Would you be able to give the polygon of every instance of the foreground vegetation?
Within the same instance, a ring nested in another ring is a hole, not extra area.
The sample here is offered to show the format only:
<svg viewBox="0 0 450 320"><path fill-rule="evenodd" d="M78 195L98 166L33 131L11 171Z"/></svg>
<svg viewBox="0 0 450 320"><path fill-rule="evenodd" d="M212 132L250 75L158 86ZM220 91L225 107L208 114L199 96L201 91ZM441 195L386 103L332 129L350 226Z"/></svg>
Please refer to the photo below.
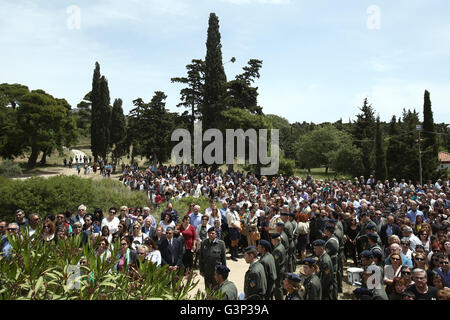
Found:
<svg viewBox="0 0 450 320"><path fill-rule="evenodd" d="M41 232L37 232L31 238L24 234L22 238L9 236L14 251L11 258L0 259L0 300L42 300L132 300L161 299L166 300L205 299L206 295L198 291L193 293L198 281L191 277L177 278L174 273L168 271L166 266L160 267L148 262L144 263L134 272L117 272L111 271L116 262L116 257L118 253L119 242L115 243L115 248L112 252L111 258L102 260L95 255L95 251L85 246L80 249L81 241L81 236L73 237L57 243L53 242L45 242L36 235ZM80 271L78 276L74 276L71 270L78 265ZM87 265L81 267L79 263L82 258L87 260ZM218 296L209 295L208 298L218 298Z"/></svg>

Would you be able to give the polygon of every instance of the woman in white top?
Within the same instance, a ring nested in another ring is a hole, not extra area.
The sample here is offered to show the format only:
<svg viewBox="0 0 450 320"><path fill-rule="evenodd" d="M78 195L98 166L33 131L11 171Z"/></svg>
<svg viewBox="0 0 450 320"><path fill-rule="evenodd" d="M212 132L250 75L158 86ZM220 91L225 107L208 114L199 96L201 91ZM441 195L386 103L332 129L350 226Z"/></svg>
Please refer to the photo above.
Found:
<svg viewBox="0 0 450 320"><path fill-rule="evenodd" d="M115 208L110 208L109 212L107 217L103 219L101 225L101 230L104 226L108 226L110 234L113 234L117 232L118 230L118 226L120 222L119 218L115 217L115 215L117 211Z"/></svg>
<svg viewBox="0 0 450 320"><path fill-rule="evenodd" d="M219 211L215 205L214 205L211 212L208 216L209 216L209 219L208 224L212 226L214 226L214 222L217 220L221 220L221 216L219 212Z"/></svg>
<svg viewBox="0 0 450 320"><path fill-rule="evenodd" d="M384 282L386 286L390 286L393 285L393 279L396 277L401 277L401 273L402 261L401 255L400 255L396 253L392 253L389 257L390 265L385 265L384 270Z"/></svg>
<svg viewBox="0 0 450 320"><path fill-rule="evenodd" d="M136 250L136 249L138 245L142 245L147 237L148 237L147 234L143 233L141 224L139 222L135 222L133 225L132 236L133 236L133 240L132 249Z"/></svg>
<svg viewBox="0 0 450 320"><path fill-rule="evenodd" d="M159 226L161 226L163 228L163 232L165 235L167 227L171 227L173 228L175 227L175 223L176 222L172 221L172 217L170 213L165 213L163 217L163 220L160 221Z"/></svg>
<svg viewBox="0 0 450 320"><path fill-rule="evenodd" d="M158 266L162 265L161 264L162 259L161 258L161 254L159 250L158 251L158 247L155 242L152 238L147 238L145 241L145 245L148 250L148 252L145 259L157 265Z"/></svg>
<svg viewBox="0 0 450 320"><path fill-rule="evenodd" d="M100 239L96 252L96 255L100 257L101 261L104 261L110 258L111 257L111 253L109 249L108 251L109 243L107 237L103 236Z"/></svg>

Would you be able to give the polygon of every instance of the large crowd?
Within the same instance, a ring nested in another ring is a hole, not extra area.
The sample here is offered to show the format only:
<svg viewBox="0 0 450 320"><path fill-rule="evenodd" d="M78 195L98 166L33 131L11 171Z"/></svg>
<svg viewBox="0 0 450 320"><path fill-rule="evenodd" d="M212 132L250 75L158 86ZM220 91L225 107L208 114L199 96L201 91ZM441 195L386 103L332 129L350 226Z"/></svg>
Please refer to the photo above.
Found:
<svg viewBox="0 0 450 320"><path fill-rule="evenodd" d="M250 266L244 275L244 298L250 300L337 300L345 281L354 286L353 299L382 300L450 300L450 229L450 180L428 181L422 185L404 180L376 181L373 176L366 178L324 180L277 176L268 178L249 173L214 170L184 166L150 166L144 171L135 166L123 165L120 181L130 189L146 192L152 205L144 208L110 208L105 216L100 208L88 214L85 206L80 205L77 213L67 212L41 217L37 214L30 214L27 220L22 209L16 212L16 222L0 221L1 247L3 259L13 253L7 234L41 230L43 241L62 241L73 235L81 235L84 244L97 239L94 249L99 255L110 257L112 244L119 240L120 247L114 268L119 271L130 268L144 261L168 266L169 270L188 277L197 270L205 281L205 289L220 291L226 299L238 299L236 286L228 280L230 260L244 259ZM174 209L175 200L192 196L192 203L180 213ZM210 199L208 207L200 207L195 199L203 196ZM42 229L37 227L42 222Z"/></svg>

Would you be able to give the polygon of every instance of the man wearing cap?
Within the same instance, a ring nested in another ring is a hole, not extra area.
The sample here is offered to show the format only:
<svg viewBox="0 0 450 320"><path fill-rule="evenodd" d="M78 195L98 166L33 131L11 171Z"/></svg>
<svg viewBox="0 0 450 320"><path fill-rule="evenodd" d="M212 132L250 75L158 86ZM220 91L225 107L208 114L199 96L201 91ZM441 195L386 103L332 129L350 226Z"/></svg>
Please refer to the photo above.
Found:
<svg viewBox="0 0 450 320"><path fill-rule="evenodd" d="M360 214L360 220L361 228L355 239L356 241L358 255L359 254L364 250L367 249L367 233L368 233L367 229L370 228L375 228L372 230L376 230L376 226L375 223L370 220L370 218L366 212Z"/></svg>
<svg viewBox="0 0 450 320"><path fill-rule="evenodd" d="M217 291L221 292L224 300L238 300L238 292L236 287L234 283L228 280L228 277L230 270L227 266L223 265L216 265L214 277L218 285Z"/></svg>
<svg viewBox="0 0 450 320"><path fill-rule="evenodd" d="M267 290L265 300L272 300L273 295L275 287L275 282L277 278L277 273L276 269L275 260L271 252L271 245L268 241L263 239L258 243L257 249L261 256L259 261L263 265L267 282Z"/></svg>
<svg viewBox="0 0 450 320"><path fill-rule="evenodd" d="M273 233L271 236L271 241L274 249L272 254L274 258L276 270L277 277L275 282L274 295L275 300L283 300L283 285L282 283L285 271L286 251L281 241L281 236L277 233Z"/></svg>
<svg viewBox="0 0 450 320"><path fill-rule="evenodd" d="M333 212L333 219L329 219L329 224L334 226L335 230L334 234L339 241L338 261L337 268L337 280L338 294L343 292L342 284L343 276L344 262L345 256L344 252L345 246L345 238L343 225L339 219L339 215L337 212Z"/></svg>
<svg viewBox="0 0 450 320"><path fill-rule="evenodd" d="M362 288L367 289L369 289L372 294L372 299L370 300L389 300L383 285L382 282L383 277L382 279L381 273L379 274L379 278L377 279L381 279L381 282L377 284L377 283L372 282L375 280L376 282L376 276L375 278L371 277L380 271L380 268L374 264L369 265L369 266L364 268L364 272L362 274ZM374 288L369 288L368 280L372 281L371 286Z"/></svg>
<svg viewBox="0 0 450 320"><path fill-rule="evenodd" d="M250 265L248 270L245 275L244 284L244 292L246 300L264 300L267 290L267 283L264 269L263 265L259 262L257 257L258 253L255 247L247 247L244 251L244 258L246 262Z"/></svg>
<svg viewBox="0 0 450 320"><path fill-rule="evenodd" d="M338 277L337 272L338 274L338 267L339 241L335 235L334 236L335 228L333 225L330 224L325 227L325 249L330 257L333 264L333 274L332 278L333 284L332 296L332 300L337 300L338 290L338 282L337 284Z"/></svg>
<svg viewBox="0 0 450 320"><path fill-rule="evenodd" d="M318 275L321 281L322 293L322 300L333 300L333 272L334 274L333 265L330 256L326 253L325 248L325 241L321 239L313 241L313 248L315 255L319 258L318 265L320 271Z"/></svg>
<svg viewBox="0 0 450 320"><path fill-rule="evenodd" d="M329 255L325 250L325 241L321 239L318 239L313 242L313 246L314 254L319 258L318 265L320 271L319 274L320 281L322 288L322 300L333 300L333 275L334 273L333 264Z"/></svg>
<svg viewBox="0 0 450 320"><path fill-rule="evenodd" d="M208 231L208 238L201 242L201 247L199 253L199 263L200 275L204 277L205 284L205 288L212 289L217 285L214 275L215 266L220 264L226 266L226 252L225 243L221 240L217 239L217 235L214 227L210 227Z"/></svg>
<svg viewBox="0 0 450 320"><path fill-rule="evenodd" d="M317 264L315 259L308 257L303 262L303 274L305 275L305 279L303 284L305 291L304 300L321 300L322 294L322 289L320 280L317 274L318 270L317 269Z"/></svg>
<svg viewBox="0 0 450 320"><path fill-rule="evenodd" d="M289 213L287 212L281 212L280 215L281 220L284 222L284 226L283 230L287 236L288 240L288 247L286 248L288 252L287 269L288 272L295 272L296 265L295 260L295 248L293 231L294 231L292 223L289 220Z"/></svg>
<svg viewBox="0 0 450 320"><path fill-rule="evenodd" d="M371 252L378 262L376 264L383 268L384 266L384 258L383 251L379 245L377 244L378 236L377 234L373 233L368 233L367 236L368 237L369 251Z"/></svg>
<svg viewBox="0 0 450 320"><path fill-rule="evenodd" d="M284 289L287 290L287 294L285 300L303 300L303 298L300 292L303 288L301 284L301 279L297 274L293 273L287 273L287 274L284 280L283 285Z"/></svg>
<svg viewBox="0 0 450 320"><path fill-rule="evenodd" d="M286 272L288 272L288 257L289 241L287 236L285 232L284 231L284 223L282 222L278 222L276 225L276 234L279 234L281 238L281 242L286 251L286 257L285 264Z"/></svg>
<svg viewBox="0 0 450 320"><path fill-rule="evenodd" d="M297 256L297 252L296 252L298 240L297 241L299 234L299 230L298 225L296 219L295 221L296 216L295 212L290 212L289 215L289 220L293 226L293 233L294 249L293 258L294 272L297 262L296 258Z"/></svg>

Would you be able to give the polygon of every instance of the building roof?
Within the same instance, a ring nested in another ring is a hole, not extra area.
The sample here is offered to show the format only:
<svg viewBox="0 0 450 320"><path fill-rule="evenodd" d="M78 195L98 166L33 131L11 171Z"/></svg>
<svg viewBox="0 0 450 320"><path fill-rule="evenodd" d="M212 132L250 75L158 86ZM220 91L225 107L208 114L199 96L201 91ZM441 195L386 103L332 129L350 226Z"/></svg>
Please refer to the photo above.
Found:
<svg viewBox="0 0 450 320"><path fill-rule="evenodd" d="M450 163L450 153L444 152L439 152L438 154L438 158L440 163Z"/></svg>

